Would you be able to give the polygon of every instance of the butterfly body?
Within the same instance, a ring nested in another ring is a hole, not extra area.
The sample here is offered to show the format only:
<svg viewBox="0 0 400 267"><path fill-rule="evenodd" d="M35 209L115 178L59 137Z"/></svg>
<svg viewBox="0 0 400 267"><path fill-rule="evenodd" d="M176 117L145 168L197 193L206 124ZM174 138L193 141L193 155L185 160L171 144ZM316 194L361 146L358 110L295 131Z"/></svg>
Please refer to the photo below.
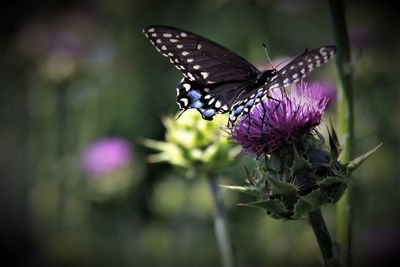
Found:
<svg viewBox="0 0 400 267"><path fill-rule="evenodd" d="M145 35L161 54L169 58L170 62L174 64L177 69L181 71L184 77L177 87L177 102L181 110L186 110L190 108L196 108L205 120L211 120L216 114L230 112L229 121L231 125L241 116L249 112L254 104L259 103L264 96L268 95L269 91L277 88L284 87L303 78L308 73L318 66L332 58L336 50L336 46L324 46L318 49L307 51L293 59L280 70L276 69L261 71L238 55L218 44L205 38L185 30L166 26L154 26L145 27L143 31Z"/></svg>

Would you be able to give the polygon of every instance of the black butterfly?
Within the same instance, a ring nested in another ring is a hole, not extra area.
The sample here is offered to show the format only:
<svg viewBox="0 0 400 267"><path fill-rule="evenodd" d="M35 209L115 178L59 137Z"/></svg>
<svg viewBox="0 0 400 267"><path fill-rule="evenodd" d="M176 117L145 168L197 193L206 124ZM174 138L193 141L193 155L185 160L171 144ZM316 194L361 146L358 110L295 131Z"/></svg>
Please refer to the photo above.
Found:
<svg viewBox="0 0 400 267"><path fill-rule="evenodd" d="M333 57L336 51L336 47L331 45L325 46L311 51L307 50L295 58L279 70L276 69L261 71L240 56L218 44L205 38L185 30L166 26L158 26L152 25L142 29L145 35L161 54L169 58L171 63L183 73L184 77L177 87L177 103L182 111L195 107L205 120L211 120L216 113L224 113L230 111L229 124L233 125L239 116L246 114L256 104L273 89L287 86L302 79L308 73Z"/></svg>

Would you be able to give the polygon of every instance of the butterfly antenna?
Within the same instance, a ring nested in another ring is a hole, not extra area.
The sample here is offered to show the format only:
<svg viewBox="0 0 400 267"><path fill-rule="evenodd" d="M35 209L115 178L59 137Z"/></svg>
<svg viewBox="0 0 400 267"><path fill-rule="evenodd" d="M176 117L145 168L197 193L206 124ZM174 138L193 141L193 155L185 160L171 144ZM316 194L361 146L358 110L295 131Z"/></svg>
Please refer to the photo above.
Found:
<svg viewBox="0 0 400 267"><path fill-rule="evenodd" d="M263 46L268 60L270 63L272 67L273 70L274 68L274 67L268 53L266 44L264 43L262 43Z"/></svg>

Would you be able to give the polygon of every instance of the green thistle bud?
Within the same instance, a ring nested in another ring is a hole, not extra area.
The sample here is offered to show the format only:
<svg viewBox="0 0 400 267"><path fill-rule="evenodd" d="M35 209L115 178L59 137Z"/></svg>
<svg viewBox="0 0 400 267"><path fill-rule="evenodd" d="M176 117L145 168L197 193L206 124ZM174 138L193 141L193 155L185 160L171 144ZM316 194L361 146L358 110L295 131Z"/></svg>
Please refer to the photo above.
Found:
<svg viewBox="0 0 400 267"><path fill-rule="evenodd" d="M147 147L160 151L160 153L149 156L149 162L168 162L185 170L188 176L193 176L194 173L203 172L214 172L219 169L232 165L235 161L235 157L239 152L239 148L231 143L224 134L221 129L226 123L227 117L223 115L215 117L214 121L204 121L196 111L188 110L177 120L171 116L164 118L163 123L166 128L165 142L152 140L145 140L144 143Z"/></svg>

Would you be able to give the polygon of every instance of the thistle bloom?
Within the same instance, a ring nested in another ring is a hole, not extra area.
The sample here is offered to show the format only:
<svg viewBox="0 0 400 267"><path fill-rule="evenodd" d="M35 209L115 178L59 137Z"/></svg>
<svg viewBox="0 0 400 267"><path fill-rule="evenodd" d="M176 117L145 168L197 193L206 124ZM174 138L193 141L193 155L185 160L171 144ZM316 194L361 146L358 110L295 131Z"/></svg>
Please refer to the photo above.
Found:
<svg viewBox="0 0 400 267"><path fill-rule="evenodd" d="M188 110L177 120L171 116L164 118L163 122L167 130L165 138L167 142L152 140L145 140L144 144L148 147L159 151L160 153L149 156L149 161L154 162L168 162L186 171L187 177L192 177L194 173L201 172L213 172L219 169L232 165L235 161L234 157L238 152L239 148L232 145L226 137L222 133L220 128L225 124L226 116L218 116L212 122L203 120L199 114L193 110Z"/></svg>
<svg viewBox="0 0 400 267"><path fill-rule="evenodd" d="M115 170L125 167L131 163L133 156L132 150L129 142L124 139L116 137L106 137L97 140L86 148L83 154L83 162L82 162L84 171L91 177L102 176L110 173Z"/></svg>
<svg viewBox="0 0 400 267"><path fill-rule="evenodd" d="M293 86L289 95L285 95L283 92L275 91L270 94L273 99L265 100L253 108L248 117L243 117L236 127L232 129L232 136L235 141L243 147L243 151L260 156L263 154L269 154L286 146L296 145L301 140L303 136L311 131L320 124L324 110L328 102L328 98L323 95L319 85L309 85L303 82L298 86Z"/></svg>

